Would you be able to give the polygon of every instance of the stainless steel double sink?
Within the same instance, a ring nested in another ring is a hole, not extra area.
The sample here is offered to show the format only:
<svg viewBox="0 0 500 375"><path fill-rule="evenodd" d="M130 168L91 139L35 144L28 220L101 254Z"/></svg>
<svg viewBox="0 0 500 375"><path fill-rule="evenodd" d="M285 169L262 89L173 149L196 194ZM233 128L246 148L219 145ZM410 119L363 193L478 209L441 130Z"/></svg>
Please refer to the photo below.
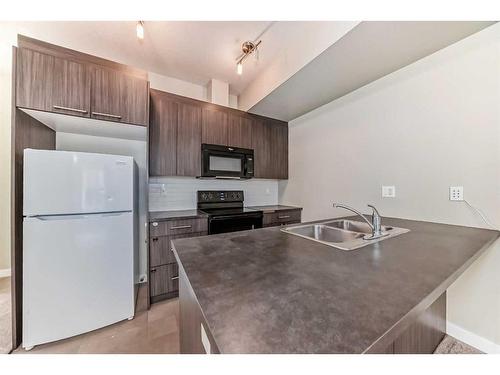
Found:
<svg viewBox="0 0 500 375"><path fill-rule="evenodd" d="M409 232L407 229L389 226L382 226L381 229L384 236L374 239L365 239L366 236L372 233L370 226L366 223L352 220L339 219L337 220L288 227L281 229L281 231L330 246L343 250L353 250Z"/></svg>

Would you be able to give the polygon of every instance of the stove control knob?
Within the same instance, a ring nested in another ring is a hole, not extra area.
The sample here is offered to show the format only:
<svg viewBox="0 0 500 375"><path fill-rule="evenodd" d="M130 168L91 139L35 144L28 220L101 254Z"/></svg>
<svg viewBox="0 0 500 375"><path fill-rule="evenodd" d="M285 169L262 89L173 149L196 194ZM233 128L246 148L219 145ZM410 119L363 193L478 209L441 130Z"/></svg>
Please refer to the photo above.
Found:
<svg viewBox="0 0 500 375"><path fill-rule="evenodd" d="M212 193L208 193L208 199L211 200L213 199L213 197Z"/></svg>

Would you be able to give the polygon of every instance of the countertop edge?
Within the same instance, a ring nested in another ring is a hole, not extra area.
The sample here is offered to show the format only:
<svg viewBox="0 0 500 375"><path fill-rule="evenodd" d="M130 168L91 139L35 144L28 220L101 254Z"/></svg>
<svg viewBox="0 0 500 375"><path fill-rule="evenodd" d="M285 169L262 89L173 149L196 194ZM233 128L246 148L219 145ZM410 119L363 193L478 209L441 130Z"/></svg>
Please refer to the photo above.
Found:
<svg viewBox="0 0 500 375"><path fill-rule="evenodd" d="M496 236L486 243L457 270L452 274L427 296L406 314L366 349L361 353L364 354L369 353L374 350L387 347L391 343L411 325L417 317L437 300L453 283L460 276L482 255L500 238L500 232L497 231Z"/></svg>

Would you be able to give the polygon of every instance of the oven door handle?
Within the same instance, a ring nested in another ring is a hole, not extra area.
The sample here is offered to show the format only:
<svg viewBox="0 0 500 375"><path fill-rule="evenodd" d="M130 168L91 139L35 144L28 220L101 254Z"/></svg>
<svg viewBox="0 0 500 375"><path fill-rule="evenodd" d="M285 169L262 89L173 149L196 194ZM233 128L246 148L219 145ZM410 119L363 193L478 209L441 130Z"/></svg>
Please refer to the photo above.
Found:
<svg viewBox="0 0 500 375"><path fill-rule="evenodd" d="M212 217L211 216L210 221L214 221L230 219L245 218L257 219L261 218L261 216L252 214L251 215L245 214L241 214L241 216L237 215L229 215Z"/></svg>

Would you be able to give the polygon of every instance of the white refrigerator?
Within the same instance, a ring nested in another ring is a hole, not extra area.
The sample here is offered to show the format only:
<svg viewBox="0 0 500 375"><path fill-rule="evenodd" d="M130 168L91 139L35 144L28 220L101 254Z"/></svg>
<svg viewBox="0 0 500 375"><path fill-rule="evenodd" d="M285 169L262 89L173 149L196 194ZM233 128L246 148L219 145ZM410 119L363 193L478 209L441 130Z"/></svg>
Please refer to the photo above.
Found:
<svg viewBox="0 0 500 375"><path fill-rule="evenodd" d="M133 157L76 152L26 149L24 153L23 258L23 347L29 349L36 345L66 338L97 329L134 316L134 278L137 248L136 193L136 169Z"/></svg>

